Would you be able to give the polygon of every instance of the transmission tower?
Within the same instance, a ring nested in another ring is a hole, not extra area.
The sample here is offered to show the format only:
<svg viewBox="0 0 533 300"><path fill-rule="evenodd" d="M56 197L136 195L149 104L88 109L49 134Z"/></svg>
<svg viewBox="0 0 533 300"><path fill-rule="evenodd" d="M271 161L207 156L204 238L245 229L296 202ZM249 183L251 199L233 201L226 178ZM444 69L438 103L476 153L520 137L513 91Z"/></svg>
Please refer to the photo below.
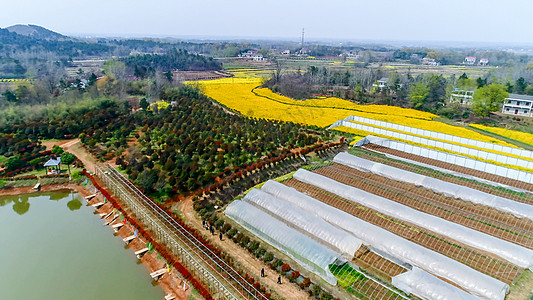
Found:
<svg viewBox="0 0 533 300"><path fill-rule="evenodd" d="M303 50L304 44L304 28L302 28L301 43L301 47Z"/></svg>

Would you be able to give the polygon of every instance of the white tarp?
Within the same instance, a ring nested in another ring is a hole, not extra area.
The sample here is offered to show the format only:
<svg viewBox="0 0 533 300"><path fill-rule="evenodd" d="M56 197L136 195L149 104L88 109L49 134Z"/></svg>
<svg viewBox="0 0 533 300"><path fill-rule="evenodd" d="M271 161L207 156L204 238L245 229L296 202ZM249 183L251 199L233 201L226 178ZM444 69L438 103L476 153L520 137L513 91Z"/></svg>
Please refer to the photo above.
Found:
<svg viewBox="0 0 533 300"><path fill-rule="evenodd" d="M484 251L495 254L512 263L523 268L531 268L533 265L533 250L514 244L486 234L449 221L419 211L393 201L341 183L329 178L303 169L300 169L292 176L300 181L308 183L344 198L372 209L397 219L409 222L463 243Z"/></svg>
<svg viewBox="0 0 533 300"><path fill-rule="evenodd" d="M332 207L282 184L274 181L270 180L262 186L262 190L284 200L288 201L307 211L317 215L326 221L352 233L367 245L385 254L418 267L432 274L449 280L459 285L473 295L486 299L502 300L509 289L508 285L504 283L445 256L400 237L384 229L361 220L347 213ZM451 299L454 294L449 294Z"/></svg>
<svg viewBox="0 0 533 300"><path fill-rule="evenodd" d="M442 281L442 280L414 266L413 269L407 272L397 275L392 278L392 284L396 287L402 290L415 295L422 299L441 300L474 300L480 299L452 285Z"/></svg>
<svg viewBox="0 0 533 300"><path fill-rule="evenodd" d="M353 258L355 253L360 247L362 242L351 234L334 226L315 215L301 210L292 204L265 192L257 189L252 189L242 200L256 205L283 221L309 234L324 243L333 250L340 252L349 259Z"/></svg>
<svg viewBox="0 0 533 300"><path fill-rule="evenodd" d="M327 282L336 286L337 280L333 274L329 271L329 265L333 263L337 260L345 261L340 255L314 241L310 238L290 227L263 211L249 203L239 200L234 201L226 208L225 213L229 218L235 221L248 230L273 246L293 259L305 268L310 271L317 274Z"/></svg>
<svg viewBox="0 0 533 300"><path fill-rule="evenodd" d="M448 197L452 197L472 202L472 203L485 205L497 209L501 211L510 213L517 217L524 217L533 220L533 206L528 204L519 202L493 195L474 189L464 186L444 181L438 179L415 173L372 161L352 155L346 152L337 154L334 158L334 162L362 171L368 172L399 181L410 183L430 189L437 193L441 193Z"/></svg>

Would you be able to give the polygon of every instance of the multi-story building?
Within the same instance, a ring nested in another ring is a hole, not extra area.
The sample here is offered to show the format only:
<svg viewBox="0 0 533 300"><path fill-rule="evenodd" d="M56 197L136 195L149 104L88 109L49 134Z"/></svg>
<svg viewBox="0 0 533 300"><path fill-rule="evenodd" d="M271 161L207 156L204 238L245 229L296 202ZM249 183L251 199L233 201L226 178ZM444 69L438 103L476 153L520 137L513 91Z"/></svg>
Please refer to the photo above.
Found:
<svg viewBox="0 0 533 300"><path fill-rule="evenodd" d="M450 98L450 102L453 103L458 103L462 105L470 105L473 98L474 91L472 90L461 90L457 88L451 93Z"/></svg>
<svg viewBox="0 0 533 300"><path fill-rule="evenodd" d="M508 98L506 98L502 109L502 113L506 114L510 114L520 116L526 116L530 117L533 116L532 110L533 104L533 96L514 94L510 94Z"/></svg>

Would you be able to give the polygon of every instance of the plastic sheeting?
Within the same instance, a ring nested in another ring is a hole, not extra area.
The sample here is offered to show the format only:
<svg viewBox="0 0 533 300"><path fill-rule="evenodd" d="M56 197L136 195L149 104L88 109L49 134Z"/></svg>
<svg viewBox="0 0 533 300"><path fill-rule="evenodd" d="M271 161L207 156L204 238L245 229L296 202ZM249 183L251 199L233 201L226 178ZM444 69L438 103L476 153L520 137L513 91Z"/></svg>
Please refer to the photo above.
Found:
<svg viewBox="0 0 533 300"><path fill-rule="evenodd" d="M402 290L415 295L422 299L443 300L477 300L478 298L452 285L446 283L434 276L414 266L413 269L409 271L398 275L392 278L392 284L396 287Z"/></svg>
<svg viewBox="0 0 533 300"><path fill-rule="evenodd" d="M327 282L336 286L337 280L330 271L328 266L338 260L345 261L340 255L325 247L319 244L305 235L286 225L265 212L247 202L236 200L231 203L225 210L226 215L254 234L289 256L308 270L317 274Z"/></svg>
<svg viewBox="0 0 533 300"><path fill-rule="evenodd" d="M404 170L358 157L345 152L337 154L334 158L334 162L362 171L368 172L399 181L410 183L430 189L437 193L441 193L448 197L452 197L487 206L497 209L501 211L510 213L518 217L524 217L533 220L533 206L528 204L515 201L486 193L475 189L429 177Z"/></svg>
<svg viewBox="0 0 533 300"><path fill-rule="evenodd" d="M366 244L381 252L418 267L435 275L449 280L459 285L473 295L486 299L503 300L510 287L504 283L445 256L409 241L379 227L361 220L349 214L325 204L280 183L270 180L261 188L266 192L296 205L302 209L317 215L326 221L352 233ZM453 300L453 293L448 297Z"/></svg>
<svg viewBox="0 0 533 300"><path fill-rule="evenodd" d="M504 164L506 164L528 168L533 168L533 161L518 158L500 154L467 147L426 138L407 134L385 129L363 124L350 122L345 122L341 125L369 132L380 135L383 135L415 143L443 149L466 155L474 156L483 159L490 160Z"/></svg>
<svg viewBox="0 0 533 300"><path fill-rule="evenodd" d="M360 247L362 242L351 234L332 225L317 216L301 210L297 207L290 203L282 200L272 195L257 189L252 189L242 200L252 203L256 205L287 223L309 234L324 243L333 250L340 252L349 259L353 257L355 253Z"/></svg>
<svg viewBox="0 0 533 300"><path fill-rule="evenodd" d="M533 184L533 173L501 166L470 158L459 155L443 152L428 148L416 146L392 140L390 140L369 135L363 139L367 142L415 155L437 160L456 165L492 174ZM361 144L357 143L356 146Z"/></svg>
<svg viewBox="0 0 533 300"><path fill-rule="evenodd" d="M523 157L533 158L533 151L526 150L502 145L479 141L447 134L426 130L406 126L388 122L379 121L367 118L356 116L350 116L344 119L345 122L354 121L378 126L398 130L405 132L428 137L449 141L481 148L494 150L505 153L511 153Z"/></svg>
<svg viewBox="0 0 533 300"><path fill-rule="evenodd" d="M508 242L486 234L452 222L419 211L393 201L341 183L329 178L300 168L293 176L295 178L299 180L313 185L351 201L355 202L397 219L409 222L481 250L497 255L514 264L524 268L529 268L533 266L533 250Z"/></svg>
<svg viewBox="0 0 533 300"><path fill-rule="evenodd" d="M443 173L452 175L457 177L461 177L474 180L480 182L495 186L500 187L517 192L524 193L532 193L532 192L512 186L507 185L502 183L489 180L455 171L446 169L432 165L409 159L402 157L397 156L387 153L380 153L389 158L400 161L430 169ZM361 140L357 142L354 146L357 147L368 144L366 137ZM372 150L378 152L380 151Z"/></svg>

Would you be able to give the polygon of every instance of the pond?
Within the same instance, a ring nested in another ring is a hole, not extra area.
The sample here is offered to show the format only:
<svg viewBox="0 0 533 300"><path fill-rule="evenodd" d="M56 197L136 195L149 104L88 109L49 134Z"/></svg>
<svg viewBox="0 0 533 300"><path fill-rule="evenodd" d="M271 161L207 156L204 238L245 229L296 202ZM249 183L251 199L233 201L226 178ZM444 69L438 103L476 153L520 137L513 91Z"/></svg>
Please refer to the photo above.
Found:
<svg viewBox="0 0 533 300"><path fill-rule="evenodd" d="M113 236L112 228L102 226L103 221L93 214L94 209L87 206L81 196L74 192L62 191L0 197L0 299L52 299L56 300L67 299L163 299L164 293L160 287L153 286L146 267L138 262L132 250L126 249L120 237Z"/></svg>

